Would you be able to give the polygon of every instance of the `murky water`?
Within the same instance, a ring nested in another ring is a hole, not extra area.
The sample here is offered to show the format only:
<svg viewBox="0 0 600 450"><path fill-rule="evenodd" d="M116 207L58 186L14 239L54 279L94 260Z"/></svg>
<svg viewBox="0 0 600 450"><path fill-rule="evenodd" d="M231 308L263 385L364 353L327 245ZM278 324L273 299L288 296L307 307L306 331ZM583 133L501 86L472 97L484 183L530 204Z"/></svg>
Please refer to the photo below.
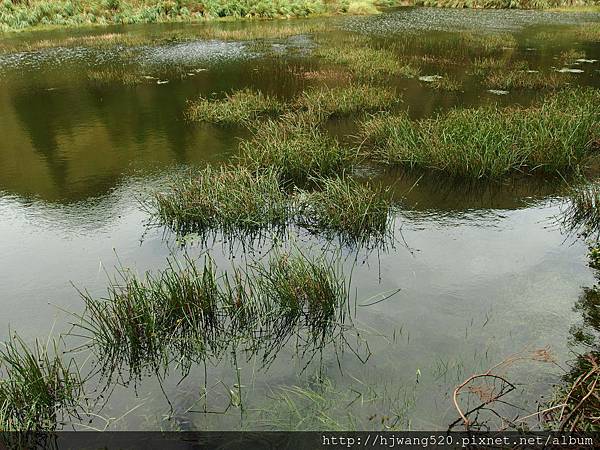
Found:
<svg viewBox="0 0 600 450"><path fill-rule="evenodd" d="M29 340L65 331L71 318L65 311L81 312L82 302L71 283L102 296L107 276L118 262L142 271L164 267L168 254L183 252L158 229L144 233L147 216L137 202L173 172L225 160L236 151L243 129L188 123L183 118L186 101L201 95L218 95L247 85L288 98L311 84L289 68L312 68L311 49L315 44L309 35L268 41L266 50L249 42L195 41L154 46L90 48L58 48L0 55L0 308L0 338L5 339L13 329ZM549 346L558 363L567 360L569 328L578 316L572 309L584 286L594 284L583 243L568 238L552 223L561 206L559 182L550 180L514 180L489 184L465 184L438 177L396 173L386 175L403 204L395 219L397 245L378 253L344 248L342 252L361 305L376 294L401 289L394 297L374 305L357 307L355 321L371 352L366 364L350 351L324 354L320 365L331 383L330 397L343 425L346 410L354 412L362 428L378 424L368 419L392 404L401 419L399 425L419 429L444 429L457 417L450 399L453 387L462 380L518 351ZM215 363L196 369L180 384L175 373L162 385L172 405L174 419L163 418L171 410L155 379L148 379L136 390L118 387L101 415L121 420L94 420L93 427L116 429L215 429L268 427L274 419L263 411L279 411L281 418L289 414L272 398L281 386L307 386L316 369L286 349L268 369L261 369L255 361L237 361L244 390L245 413L234 407L223 414L201 414L201 410L221 411L230 403L230 389L237 381L230 360ZM508 11L461 11L404 9L376 17L331 19L332 33L358 32L401 41L404 31L428 33L443 39L457 27L484 33L500 30L512 33L520 44L508 57L527 60L531 68L547 69L557 65L556 59L564 49L583 49L589 59L600 59L600 45L557 41L550 44L533 40L535 30L560 30L565 24L600 20L597 16ZM439 92L416 80L397 80L407 110L415 117L426 117L449 107L490 102L527 103L536 95L521 91L497 98L472 81L459 66L447 70L464 81L463 92ZM511 373L525 388L521 398L531 406L561 374L554 365L525 364ZM144 80L134 85L92 80L91 71L115 67ZM573 84L600 86L598 63L573 76ZM211 251L220 268L228 268L237 256L217 242ZM199 25L132 27L130 32L156 34ZM5 37L15 41L69 37L65 31ZM338 135L352 134L353 123L332 125ZM303 237L300 246L321 248L321 240ZM362 392L361 401L350 403L350 392ZM188 251L197 255L205 249L195 244ZM373 388L379 400L365 401ZM217 26L269 26L261 23ZM72 35L106 30L76 30ZM206 398L201 395L206 383L210 390Z"/></svg>

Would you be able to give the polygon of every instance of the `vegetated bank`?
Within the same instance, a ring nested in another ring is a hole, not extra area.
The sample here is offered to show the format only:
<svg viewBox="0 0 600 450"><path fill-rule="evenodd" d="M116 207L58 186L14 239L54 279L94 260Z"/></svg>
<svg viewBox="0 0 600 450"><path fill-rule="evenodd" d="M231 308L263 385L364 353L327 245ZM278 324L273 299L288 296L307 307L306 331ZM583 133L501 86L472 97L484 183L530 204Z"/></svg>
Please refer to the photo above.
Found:
<svg viewBox="0 0 600 450"><path fill-rule="evenodd" d="M209 0L202 1L191 0L1 0L0 5L0 31L10 31L23 30L42 26L63 26L123 24L170 22L186 22L220 18L281 18L304 17L312 15L343 14L373 14L379 12L373 0ZM389 6L397 3L393 0L386 0L385 4Z"/></svg>
<svg viewBox="0 0 600 450"><path fill-rule="evenodd" d="M460 8L533 9L552 8L593 7L599 3L595 0L396 0L207 0L203 1L193 0L0 0L0 31L14 31L49 26L67 27L97 24L102 25L171 22L182 22L201 21L220 18L240 19L253 18L288 18L338 14L377 14L381 8L405 5Z"/></svg>

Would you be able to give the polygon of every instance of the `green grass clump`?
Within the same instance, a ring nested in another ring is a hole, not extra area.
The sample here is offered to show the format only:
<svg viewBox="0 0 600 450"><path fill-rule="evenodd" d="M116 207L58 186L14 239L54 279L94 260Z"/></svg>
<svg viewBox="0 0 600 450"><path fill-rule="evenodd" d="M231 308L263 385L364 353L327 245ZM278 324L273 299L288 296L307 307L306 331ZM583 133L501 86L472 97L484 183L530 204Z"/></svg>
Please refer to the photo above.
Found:
<svg viewBox="0 0 600 450"><path fill-rule="evenodd" d="M304 204L299 223L310 230L322 232L336 233L345 241L356 243L374 240L382 240L391 234L391 220L392 202L387 190L367 183L362 183L346 177L338 177L330 179L320 180L320 190L304 193Z"/></svg>
<svg viewBox="0 0 600 450"><path fill-rule="evenodd" d="M515 89L556 89L564 86L569 83L569 77L564 74L553 72L549 73L543 72L529 72L525 70L510 70L506 71L499 71L491 73L485 78L483 82L487 88L508 90Z"/></svg>
<svg viewBox="0 0 600 450"><path fill-rule="evenodd" d="M49 354L49 349L36 341L33 349L27 346L21 338L15 335L0 347L0 431L54 431L67 415L76 416L82 392L82 382L77 367L74 371L71 363L66 365L59 356L55 345L54 355Z"/></svg>
<svg viewBox="0 0 600 450"><path fill-rule="evenodd" d="M296 102L296 107L306 110L308 114L313 114L320 117L342 116L356 114L366 112L375 112L389 109L398 103L400 99L393 89L365 84L349 84L351 85L332 88L324 87L315 88L302 93Z"/></svg>
<svg viewBox="0 0 600 450"><path fill-rule="evenodd" d="M140 74L125 69L109 68L105 68L88 71L87 76L89 81L102 85L122 84L128 86L136 85L142 83L144 80Z"/></svg>
<svg viewBox="0 0 600 450"><path fill-rule="evenodd" d="M597 107L600 100L600 91L589 88L561 91L528 108L520 107L501 108L496 106L485 106L469 109L456 109L437 117L413 122L406 114L389 116L377 116L363 123L361 136L365 143L372 146L370 156L385 164L437 169L453 175L480 178L494 178L518 171L564 172L574 170L587 162L597 148L600 137L600 111Z"/></svg>
<svg viewBox="0 0 600 450"><path fill-rule="evenodd" d="M600 237L600 186L596 183L586 183L572 189L569 197L568 206L565 212L563 220L567 228L574 232L581 232L584 236Z"/></svg>
<svg viewBox="0 0 600 450"><path fill-rule="evenodd" d="M362 38L357 39L343 40L336 42L325 42L315 50L315 55L329 62L347 67L350 72L360 80L369 81L384 79L387 77L392 77L413 78L419 75L421 69L408 61L403 61L400 56L389 49L383 48L376 48L366 45Z"/></svg>
<svg viewBox="0 0 600 450"><path fill-rule="evenodd" d="M257 289L261 296L263 302L269 305L272 317L277 324L273 329L276 338L280 338L279 334L280 330L288 328L292 323L295 327L298 323L309 331L309 335L312 341L317 347L323 345L328 332L332 329L335 320L343 321L343 307L347 304L348 294L343 276L333 263L323 258L310 258L300 253L296 254L279 253L271 257L267 266L258 269L255 276Z"/></svg>
<svg viewBox="0 0 600 450"><path fill-rule="evenodd" d="M203 98L189 102L186 115L189 120L210 122L215 123L244 124L261 117L279 114L283 111L284 107L283 103L271 96L255 90L249 89L243 89L227 94L225 98L221 100L214 100Z"/></svg>
<svg viewBox="0 0 600 450"><path fill-rule="evenodd" d="M168 191L156 193L150 207L151 213L160 225L165 225L179 233L204 233L214 230L219 230L228 233L246 232L251 233L266 229L285 227L289 216L287 197L280 187L281 174L276 170L269 168L258 171L236 166L216 168L208 166L195 175L176 180L170 187Z"/></svg>
<svg viewBox="0 0 600 450"><path fill-rule="evenodd" d="M442 76L441 78L437 78L427 84L434 89L454 92L456 91L460 91L462 87L462 83L454 77L448 76Z"/></svg>
<svg viewBox="0 0 600 450"><path fill-rule="evenodd" d="M156 275L148 272L142 279L129 270L121 269L115 279L110 281L107 297L97 299L82 291L81 295L87 309L77 326L89 339L86 346L95 350L102 360L101 373L110 378L115 372L124 377L123 368L127 368L127 376L138 380L145 372L158 373L172 362L173 357L187 368L193 362L218 352L217 338L220 326L217 308L221 300L221 292L217 284L217 277L211 260L207 258L201 270L188 258L183 265L170 260L168 267Z"/></svg>
<svg viewBox="0 0 600 450"><path fill-rule="evenodd" d="M203 268L188 257L181 263L170 260L166 269L140 277L126 269L120 269L117 276L109 282L108 295L101 299L81 292L86 308L75 325L75 333L88 339L85 345L96 355L102 376L111 381L115 378L122 383L134 382L149 374L163 376L174 362L186 377L192 366L212 359L218 362L227 350L243 352L249 356L259 354L265 364L271 361L282 347L294 336L303 341L300 352L303 356L317 351L334 339L345 319L343 308L347 303L348 297L343 274L333 262L324 257L310 257L276 250L270 257L267 265L251 263L244 269L234 269L233 274L218 275L211 257L205 257Z"/></svg>
<svg viewBox="0 0 600 450"><path fill-rule="evenodd" d="M332 137L318 127L314 122L323 119L314 114L290 114L278 121L267 120L259 125L252 138L241 143L240 164L253 170L260 170L266 168L274 168L279 174L283 182L291 182L297 184L307 183L312 177L329 177L351 169L355 159L355 151L342 146Z"/></svg>

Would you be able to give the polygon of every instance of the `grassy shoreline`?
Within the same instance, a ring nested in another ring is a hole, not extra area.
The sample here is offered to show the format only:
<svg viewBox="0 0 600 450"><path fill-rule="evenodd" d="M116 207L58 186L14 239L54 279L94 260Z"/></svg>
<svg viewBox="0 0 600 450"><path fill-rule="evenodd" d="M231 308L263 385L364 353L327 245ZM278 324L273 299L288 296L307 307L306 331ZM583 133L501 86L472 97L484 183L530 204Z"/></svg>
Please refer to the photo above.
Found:
<svg viewBox="0 0 600 450"><path fill-rule="evenodd" d="M581 0L576 4L568 3L561 0L475 0L454 1L444 0L244 0L209 0L202 2L195 0L0 0L0 32L5 33L46 29L57 29L93 26L185 22L189 23L220 20L224 21L256 19L284 19L325 16L345 14L354 15L367 15L380 13L381 8L404 6L417 6L449 8L496 9L544 9L560 12L600 12L600 6L596 0Z"/></svg>
<svg viewBox="0 0 600 450"><path fill-rule="evenodd" d="M209 0L201 2L193 0L0 0L0 31L5 32L25 31L46 28L68 28L95 25L117 25L180 22L200 22L216 20L262 19L284 19L345 14L378 14L376 2L372 0L222 0ZM385 2L385 6L396 6L395 0Z"/></svg>

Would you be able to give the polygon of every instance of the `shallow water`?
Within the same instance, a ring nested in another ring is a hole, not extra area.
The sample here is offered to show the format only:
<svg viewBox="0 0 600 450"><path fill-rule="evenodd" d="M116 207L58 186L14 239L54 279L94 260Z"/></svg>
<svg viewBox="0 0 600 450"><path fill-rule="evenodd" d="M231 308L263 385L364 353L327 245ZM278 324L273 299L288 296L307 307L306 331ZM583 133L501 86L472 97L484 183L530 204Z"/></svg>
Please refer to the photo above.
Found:
<svg viewBox="0 0 600 450"><path fill-rule="evenodd" d="M174 172L225 160L234 153L244 129L187 123L182 115L187 101L201 95L220 95L233 89L249 86L290 98L312 82L295 76L289 68L308 69L319 65L309 56L315 44L309 35L268 41L263 47L247 42L198 41L127 48L61 48L0 55L0 255L0 305L2 309L0 337L5 339L13 329L29 340L65 331L71 318L66 311L80 312L83 304L72 284L102 296L107 276L119 262L140 272L165 267L167 255L183 251L160 230L145 231L147 216L137 202ZM369 345L371 356L365 364L351 352L325 352L320 366L335 390L348 393L350 388L368 395L367 385L386 393L386 401L402 411L399 425L419 429L445 429L456 417L450 398L454 386L473 373L491 366L516 351L549 347L559 364L568 359L569 328L578 318L572 307L584 287L594 283L583 244L563 234L553 218L560 213L562 188L556 180L514 180L489 184L464 184L435 175L385 174L403 205L394 220L396 246L378 252L343 248L345 270L351 273L359 305L378 294L401 289L394 297L371 306L357 306L355 321ZM172 421L163 419L170 407L154 378L144 381L136 391L119 387L101 414L118 420L92 422L94 427L117 429L208 429L268 427L273 420L260 411L281 408L272 398L281 386L306 385L318 369L317 360L308 366L288 348L265 370L255 361L238 361L244 392L245 413L233 408L226 414L201 414L200 390L204 387L204 368L197 368L180 384L175 372L163 384L174 410ZM520 44L509 57L528 61L531 67L549 71L562 51L574 47L572 42L545 43L532 41L535 30L558 30L565 24L599 20L598 16L514 11L429 10L408 8L375 17L331 19L333 34L349 30L402 40L405 30L431 33L441 39L458 26L480 32L511 31ZM493 102L528 104L536 94L515 91L499 98L473 83L460 67L447 70L465 80L462 93L437 91L416 80L396 80L412 117L426 117L448 108ZM562 373L554 364L526 363L510 372L525 387L520 400L532 405ZM206 404L213 412L226 408L236 377L228 359L208 366L206 384L211 388ZM132 87L115 81L99 83L90 79L89 71L116 67L144 79ZM351 409L364 428L372 425L368 418L387 407L374 401L353 403ZM218 241L210 251L221 269L240 261L240 248L232 252ZM598 63L585 65L583 74L573 74L573 84L600 86ZM200 25L132 27L130 32L156 34ZM70 35L62 31L5 37L11 40L51 39ZM600 44L574 44L591 59L600 59ZM299 246L318 251L324 243L314 237L299 236ZM331 127L338 135L352 134L355 124L341 121ZM205 249L198 244L187 249L195 256ZM335 408L344 424L345 403ZM216 26L269 26L260 23ZM330 392L332 400L344 397Z"/></svg>

